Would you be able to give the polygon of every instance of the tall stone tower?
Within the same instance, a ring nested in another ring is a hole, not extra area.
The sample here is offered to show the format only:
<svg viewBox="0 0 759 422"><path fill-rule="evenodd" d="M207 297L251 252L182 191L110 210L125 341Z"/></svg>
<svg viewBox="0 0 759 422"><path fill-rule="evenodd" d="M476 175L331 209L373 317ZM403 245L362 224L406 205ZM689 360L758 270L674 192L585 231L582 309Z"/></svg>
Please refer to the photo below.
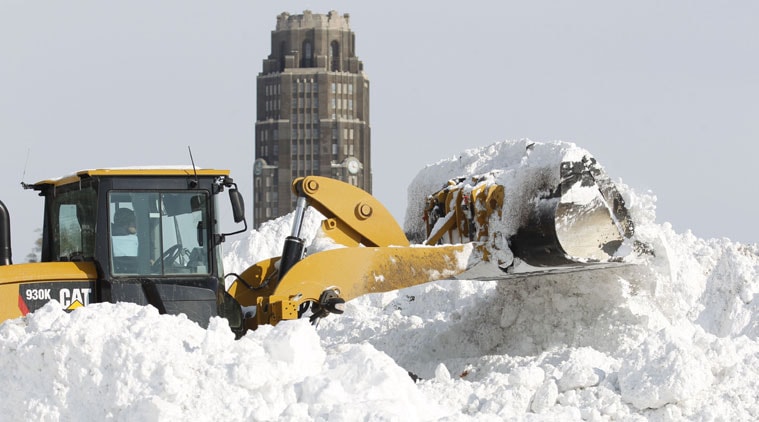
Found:
<svg viewBox="0 0 759 422"><path fill-rule="evenodd" d="M371 171L369 105L369 81L355 52L355 34L349 29L349 15L331 11L325 15L312 13L307 10L300 15L280 14L277 18L276 28L271 34L271 53L263 62L263 71L257 76L257 118L255 127L254 198L254 227L259 227L261 223L285 214L294 209L296 197L291 194L291 181L297 177L309 175L320 175L345 181L371 193Z"/></svg>

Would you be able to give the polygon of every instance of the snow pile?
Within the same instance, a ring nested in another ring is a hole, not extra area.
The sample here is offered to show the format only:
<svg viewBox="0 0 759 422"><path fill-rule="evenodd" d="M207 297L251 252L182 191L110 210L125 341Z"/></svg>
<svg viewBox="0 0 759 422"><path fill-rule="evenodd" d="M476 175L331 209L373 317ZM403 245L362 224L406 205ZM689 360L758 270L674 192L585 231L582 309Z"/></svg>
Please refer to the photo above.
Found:
<svg viewBox="0 0 759 422"><path fill-rule="evenodd" d="M0 327L0 369L7 380L0 408L5 420L184 420L188 419L245 421L318 418L350 421L371 418L398 420L405 416L415 419L442 414L441 410L427 399L405 372L386 355L365 344L345 344L326 351L321 347L318 335L305 320L260 329L236 342L224 319L215 318L206 331L182 316L160 316L154 308L122 303L92 305L67 314L53 301L24 320L9 321Z"/></svg>
<svg viewBox="0 0 759 422"><path fill-rule="evenodd" d="M316 330L301 320L262 328L235 342L224 321L216 318L206 331L181 316L158 315L155 310L128 304L95 304L68 314L52 304L27 317L0 325L0 367L7 379L0 410L8 420L168 420L194 418L202 420L580 420L755 420L759 414L759 245L740 245L725 239L705 240L654 222L655 196L637 193L617 183L636 225L636 239L652 247L654 254L640 258L637 266L498 282L440 281L389 293L368 295L348 302L345 314L324 319ZM567 143L533 144L507 141L425 168L409 189L409 220L415 214L410 208L452 176L508 168L504 173L520 184L535 176L554 177L549 169L581 149ZM239 272L252 263L280 253L282 240L291 232L287 216L234 243L225 261L228 271ZM319 243L317 213L307 215L304 227L309 242ZM537 181L525 194L542 189ZM421 378L415 383L406 371Z"/></svg>

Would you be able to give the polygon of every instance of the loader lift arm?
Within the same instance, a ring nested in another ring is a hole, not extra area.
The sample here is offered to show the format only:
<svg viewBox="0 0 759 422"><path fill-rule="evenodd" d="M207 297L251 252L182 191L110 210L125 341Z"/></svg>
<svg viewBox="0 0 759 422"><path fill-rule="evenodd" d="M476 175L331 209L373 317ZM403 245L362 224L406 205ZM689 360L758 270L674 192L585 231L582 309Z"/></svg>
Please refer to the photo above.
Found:
<svg viewBox="0 0 759 422"><path fill-rule="evenodd" d="M315 312L323 311L325 306L346 301L368 293L386 292L444 278L450 278L466 270L474 249L472 245L423 246L412 247L402 230L390 213L378 200L359 188L327 177L310 176L293 181L293 190L298 196L292 235L286 239L282 257L266 259L245 270L230 287L229 292L245 309L255 308L255 315L249 315L246 325L252 329L262 324L275 324L284 319L298 319L306 302L316 304ZM303 240L299 238L300 226L306 206L311 206L323 215L322 231L340 246L303 257L301 247Z"/></svg>

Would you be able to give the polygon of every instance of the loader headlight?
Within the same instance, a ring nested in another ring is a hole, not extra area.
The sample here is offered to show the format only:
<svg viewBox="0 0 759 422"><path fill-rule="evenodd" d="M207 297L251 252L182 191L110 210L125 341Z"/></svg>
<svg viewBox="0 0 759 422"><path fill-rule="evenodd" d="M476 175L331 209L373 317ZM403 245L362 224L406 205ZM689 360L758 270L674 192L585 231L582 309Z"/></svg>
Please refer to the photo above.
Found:
<svg viewBox="0 0 759 422"><path fill-rule="evenodd" d="M258 308L254 305L251 306L242 306L241 308L244 318L249 319L249 318L253 318L256 314Z"/></svg>

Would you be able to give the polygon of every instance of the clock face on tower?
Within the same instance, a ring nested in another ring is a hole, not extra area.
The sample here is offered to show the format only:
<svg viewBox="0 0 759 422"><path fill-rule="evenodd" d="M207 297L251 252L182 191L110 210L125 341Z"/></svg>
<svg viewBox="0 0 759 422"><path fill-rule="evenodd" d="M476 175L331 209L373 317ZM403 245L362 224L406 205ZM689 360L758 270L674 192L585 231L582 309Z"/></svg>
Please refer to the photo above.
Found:
<svg viewBox="0 0 759 422"><path fill-rule="evenodd" d="M349 173L354 175L358 173L360 168L360 164L359 160L354 157L349 157L346 161L346 166Z"/></svg>

